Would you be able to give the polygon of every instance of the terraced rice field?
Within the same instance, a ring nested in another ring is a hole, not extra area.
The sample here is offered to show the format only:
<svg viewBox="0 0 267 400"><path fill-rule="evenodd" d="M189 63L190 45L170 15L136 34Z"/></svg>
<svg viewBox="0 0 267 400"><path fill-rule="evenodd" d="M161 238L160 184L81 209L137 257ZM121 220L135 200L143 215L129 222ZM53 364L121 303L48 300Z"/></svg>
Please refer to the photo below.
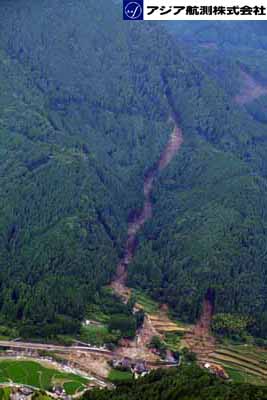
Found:
<svg viewBox="0 0 267 400"><path fill-rule="evenodd" d="M203 365L208 362L214 364L221 365L229 375L235 382L244 382L254 384L267 384L267 352L255 346L239 345L219 345L214 338L209 332L209 324L205 324L205 318L202 317L199 324L192 326L184 325L172 320L169 316L168 310L163 308L156 302L143 293L133 289L132 292L137 299L136 308L144 310L147 315L152 330L158 333L163 338L171 335L169 339L174 350L179 350L181 345L188 347L197 354L198 362ZM175 338L182 337L181 342Z"/></svg>
<svg viewBox="0 0 267 400"><path fill-rule="evenodd" d="M251 374L248 372L243 370L239 367L233 367L227 364L222 365L226 371L231 379L236 383L244 383L256 385L266 385L266 379L262 378L259 376Z"/></svg>
<svg viewBox="0 0 267 400"><path fill-rule="evenodd" d="M151 314L150 313L149 318L153 326L158 332L162 334L169 333L183 333L188 332L188 328L183 326L178 325L178 324L170 320L170 319L167 314L168 313L160 312L156 313L158 314Z"/></svg>
<svg viewBox="0 0 267 400"><path fill-rule="evenodd" d="M212 364L211 368L217 365L222 366L232 379L238 382L246 382L258 384L267 384L267 352L255 346L241 345L237 345L226 343L223 345L218 343L216 339L211 333L210 328L212 317L212 307L209 303L208 299L205 299L203 306L202 314L198 322L190 331L186 333L182 341L185 346L195 353L196 353L199 364L203 366L207 363Z"/></svg>
<svg viewBox="0 0 267 400"><path fill-rule="evenodd" d="M267 384L267 353L256 347L252 346L248 352L245 346L233 346L216 346L215 350L205 357L200 356L199 360L203 362L209 362L223 366L229 374L232 379L238 382L245 382L257 384Z"/></svg>
<svg viewBox="0 0 267 400"><path fill-rule="evenodd" d="M182 334L188 332L189 328L183 325L178 323L171 320L168 314L168 309L161 308L160 304L153 300L148 296L142 292L132 288L132 294L136 297L136 302L135 307L140 310L141 308L146 313L153 328L155 330L161 335L168 333L178 333Z"/></svg>
<svg viewBox="0 0 267 400"><path fill-rule="evenodd" d="M136 299L136 308L144 310L144 312L148 313L152 313L157 312L159 308L159 304L144 293L139 290L133 289L132 288L132 293L133 295Z"/></svg>

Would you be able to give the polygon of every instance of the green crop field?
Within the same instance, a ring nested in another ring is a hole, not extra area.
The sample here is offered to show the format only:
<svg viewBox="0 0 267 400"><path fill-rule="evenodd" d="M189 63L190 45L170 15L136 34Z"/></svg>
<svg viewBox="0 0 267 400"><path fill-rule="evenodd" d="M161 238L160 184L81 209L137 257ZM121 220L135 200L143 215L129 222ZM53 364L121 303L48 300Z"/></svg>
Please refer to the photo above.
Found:
<svg viewBox="0 0 267 400"><path fill-rule="evenodd" d="M141 305L146 313L154 313L158 311L159 309L159 304L143 292L140 290L135 289L131 291L133 292L132 293L136 299L137 303Z"/></svg>
<svg viewBox="0 0 267 400"><path fill-rule="evenodd" d="M0 388L0 399L3 400L8 400L10 399L11 389L9 388Z"/></svg>
<svg viewBox="0 0 267 400"><path fill-rule="evenodd" d="M132 379L133 378L133 374L129 371L122 371L114 369L112 369L109 374L109 377L108 377L110 381L115 383L119 381L128 381Z"/></svg>
<svg viewBox="0 0 267 400"><path fill-rule="evenodd" d="M233 382L238 383L245 383L255 385L266 385L266 380L260 376L255 375L248 372L240 367L231 365L227 363L223 363L222 365L223 365L230 378Z"/></svg>
<svg viewBox="0 0 267 400"><path fill-rule="evenodd" d="M66 373L45 367L36 362L28 361L21 361L5 360L0 362L0 383L12 382L24 384L36 387L41 389L48 390L55 384L59 384L63 386L67 394L73 394L84 389L88 382L88 380L75 374Z"/></svg>
<svg viewBox="0 0 267 400"><path fill-rule="evenodd" d="M81 328L81 332L80 339L85 342L89 343L92 345L102 346L106 343L112 342L116 341L116 340L118 336L115 334L109 332L107 327L105 326L98 326L90 325L88 326L84 326Z"/></svg>
<svg viewBox="0 0 267 400"><path fill-rule="evenodd" d="M251 344L235 344L224 341L223 345L218 347L212 356L212 361L223 365L232 380L237 383L247 383L259 385L266 385L267 379L267 352L263 349Z"/></svg>

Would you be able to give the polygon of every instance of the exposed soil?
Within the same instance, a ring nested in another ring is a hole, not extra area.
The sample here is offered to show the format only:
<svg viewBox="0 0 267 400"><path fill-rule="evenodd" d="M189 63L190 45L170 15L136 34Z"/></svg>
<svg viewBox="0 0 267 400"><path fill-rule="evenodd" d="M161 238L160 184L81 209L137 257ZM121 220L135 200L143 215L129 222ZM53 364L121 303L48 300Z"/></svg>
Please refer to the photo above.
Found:
<svg viewBox="0 0 267 400"><path fill-rule="evenodd" d="M203 366L208 362L212 363L216 374L224 373L227 377L223 367L223 361L231 361L235 364L248 368L255 373L265 375L266 371L252 363L248 366L244 362L233 355L227 354L222 354L216 350L217 345L215 339L210 332L211 323L214 312L214 293L210 288L206 294L203 304L201 316L197 323L191 328L178 327L175 323L171 321L168 315L168 307L164 306L159 312L150 315L146 314L143 326L139 330L134 340L124 340L116 351L116 355L136 359L144 359L151 363L158 361L158 356L154 354L149 350L147 345L150 343L153 336L163 337L166 332L176 332L181 331L185 333L183 341L185 346L195 353L196 353L199 364ZM182 132L178 125L177 121L174 117L175 125L168 142L157 163L145 175L143 191L144 195L144 204L142 210L133 210L129 219L127 240L124 254L117 267L115 278L111 285L115 291L120 295L124 302L127 302L131 294L131 290L126 286L128 265L132 261L137 245L137 234L142 228L146 221L152 217L152 206L151 195L155 181L162 170L167 167L180 148L183 142ZM244 71L241 71L241 77L243 81L243 87L240 94L235 96L235 100L238 104L243 105L248 103L267 93L267 88ZM211 45L206 43L206 47L214 47ZM137 309L143 308L136 304ZM171 353L168 358L172 358Z"/></svg>
<svg viewBox="0 0 267 400"><path fill-rule="evenodd" d="M241 90L241 93L235 96L235 100L238 104L243 105L249 103L263 95L267 95L267 86L265 86L258 81L253 77L246 72L242 70L241 69L240 75L241 73L241 77L243 84L243 86Z"/></svg>
<svg viewBox="0 0 267 400"><path fill-rule="evenodd" d="M124 340L120 343L120 347L116 351L116 355L127 357L134 359L142 359L148 362L158 361L159 357L151 352L147 345L151 342L152 337L158 335L158 332L154 329L148 316L146 314L143 325L137 332L136 337L132 340Z"/></svg>
<svg viewBox="0 0 267 400"><path fill-rule="evenodd" d="M198 359L201 360L209 355L215 351L215 339L210 333L210 328L213 315L214 311L214 293L210 288L206 294L203 304L202 313L199 320L192 330L185 335L184 340L187 347L196 354Z"/></svg>
<svg viewBox="0 0 267 400"><path fill-rule="evenodd" d="M214 312L214 291L209 289L206 294L203 304L201 316L196 324L191 328L178 327L175 323L171 321L168 315L168 306L164 305L156 314L146 314L143 326L139 330L134 340L122 341L121 346L117 349L116 354L120 356L139 359L143 359L149 362L157 362L160 358L151 352L147 345L150 343L153 336L158 336L163 338L165 333L172 332L184 332L183 344L196 354L198 362L201 366L205 366L209 363L212 372L227 379L228 375L224 369L224 363L227 362L236 366L241 367L249 372L262 377L266 376L267 370L260 365L255 364L253 360L244 360L232 353L228 354L223 354L219 350L215 339L210 332L211 323ZM158 161L145 175L143 191L144 193L144 204L142 210L133 210L129 220L127 241L125 247L125 252L117 267L116 276L112 284L115 291L120 295L124 302L127 302L131 294L131 290L126 286L128 265L133 259L137 244L137 235L140 230L148 219L152 218L152 208L151 195L155 181L162 170L168 165L179 150L183 141L182 131L178 126L178 122L174 115L175 126L167 144ZM243 81L243 86L241 92L233 98L238 104L243 105L249 103L263 95L267 95L267 87L259 82L243 70L241 70L241 77ZM206 43L202 47L215 48L212 44ZM167 359L172 360L172 354L169 352ZM139 305L136 305L136 310L143 307Z"/></svg>
<svg viewBox="0 0 267 400"><path fill-rule="evenodd" d="M206 294L204 300L202 309L202 313L200 318L196 325L195 324L194 331L195 335L200 336L205 336L209 335L210 331L210 328L214 311L214 292L210 289L209 289Z"/></svg>
<svg viewBox="0 0 267 400"><path fill-rule="evenodd" d="M140 230L148 219L152 218L152 206L151 195L154 183L158 175L171 161L181 147L183 140L181 128L175 125L168 142L157 163L145 174L143 190L144 196L144 204L142 210L132 210L128 226L128 232L124 255L117 266L116 275L111 285L115 292L121 297L124 302L127 302L131 294L131 290L126 286L127 276L127 269L129 264L133 259L137 243L137 235ZM117 354L127 357L144 359L148 361L155 361L159 358L149 350L147 346L150 343L153 336L161 336L161 334L154 326L148 315L145 315L144 323L138 332L134 340L128 341L122 341L120 346L117 351Z"/></svg>
<svg viewBox="0 0 267 400"><path fill-rule="evenodd" d="M107 378L109 373L111 369L108 364L108 360L111 359L104 356L99 357L99 356L91 354L84 352L79 352L75 351L74 353L61 355L62 358L64 358L74 365L76 368L80 368L81 370L86 372L101 380Z"/></svg>
<svg viewBox="0 0 267 400"><path fill-rule="evenodd" d="M144 204L142 210L135 210L130 214L132 215L128 225L128 231L124 254L117 267L116 276L111 285L114 289L120 295L125 292L125 288L127 277L127 268L129 264L133 259L137 243L137 235L140 230L148 219L152 218L152 207L151 194L153 189L153 185L160 171L167 167L182 145L183 138L181 129L176 125L175 125L168 142L160 157L160 158L153 168L148 171L145 175L143 190L144 196Z"/></svg>

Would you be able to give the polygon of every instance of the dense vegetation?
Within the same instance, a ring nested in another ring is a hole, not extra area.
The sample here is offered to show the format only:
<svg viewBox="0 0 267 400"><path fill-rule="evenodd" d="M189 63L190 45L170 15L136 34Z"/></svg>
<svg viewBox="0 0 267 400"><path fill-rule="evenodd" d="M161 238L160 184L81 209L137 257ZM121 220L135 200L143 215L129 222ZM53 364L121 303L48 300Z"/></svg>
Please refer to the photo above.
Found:
<svg viewBox="0 0 267 400"><path fill-rule="evenodd" d="M107 1L79 0L64 2L53 0L13 2L3 0L0 6L0 226L0 308L2 323L17 327L20 335L27 336L77 333L90 304L99 305L100 288L110 281L123 250L129 212L142 204L142 183L145 172L158 158L172 128L169 118L170 108L165 95L167 88L184 134L184 145L176 158L161 176L153 194L154 218L147 223L140 237L136 258L130 267L129 284L143 289L160 301L169 303L179 319L196 320L204 294L210 286L216 291L216 312L248 316L252 322L248 328L254 335L265 336L267 331L266 294L266 225L267 177L265 97L245 107L237 106L232 99L243 85L239 78L240 65L263 81L266 62L266 25L249 25L252 39L233 42L236 24L229 25L229 33L223 44L217 43L214 49L199 46L194 29L187 29L191 46L179 42L156 23L124 23L121 19L121 9L111 3L108 13L103 12ZM137 321L125 322L120 314L109 330L123 329L126 336L131 334ZM223 37L209 28L204 39L205 43ZM234 56L237 46L241 50ZM256 65L260 55L261 65Z"/></svg>
<svg viewBox="0 0 267 400"><path fill-rule="evenodd" d="M1 217L0 257L1 273L0 298L1 318L5 321L19 321L20 334L29 335L37 333L49 336L54 332L72 333L79 328L78 320L83 318L87 305L96 301L95 297L102 285L108 283L113 275L125 241L128 212L142 202L140 194L144 171L153 164L167 138L171 127L168 123L168 106L162 94L160 69L153 63L164 55L145 56L158 40L158 31L132 30L132 25L124 26L115 8L104 16L105 1L95 2L81 0L64 4L59 1L46 0L26 3L1 2L0 37L1 108L0 123L1 160L0 169L0 197ZM140 49L129 48L128 41L133 34ZM146 48L143 44L144 36L148 38Z"/></svg>
<svg viewBox="0 0 267 400"><path fill-rule="evenodd" d="M245 339L248 327L250 323L249 319L245 317L241 317L233 314L229 314L217 313L213 319L212 324L212 329L215 334L219 336L227 337L235 340L240 340Z"/></svg>
<svg viewBox="0 0 267 400"><path fill-rule="evenodd" d="M256 387L244 384L236 384L226 383L211 375L195 366L185 366L179 369L161 370L154 371L146 377L132 382L122 383L115 391L105 390L97 390L92 392L88 392L83 399L92 400L114 400L112 399L121 400L183 400L225 400L239 400L244 399L248 400L259 399L263 400L267 398L267 387Z"/></svg>
<svg viewBox="0 0 267 400"><path fill-rule="evenodd" d="M144 312L141 310L137 312L133 313L133 307L135 303L135 299L130 297L129 301L125 304L107 288L101 288L99 295L95 295L95 302L86 308L86 317L94 321L98 321L97 325L90 324L88 325L83 325L80 332L80 339L85 342L95 345L106 345L112 348L122 338L130 338L134 337L137 329L143 324L144 318Z"/></svg>
<svg viewBox="0 0 267 400"><path fill-rule="evenodd" d="M215 310L219 313L233 313L242 317L252 317L248 329L252 334L265 336L267 331L266 316L266 207L266 163L265 156L267 128L263 118L254 118L248 109L252 104L243 107L235 104L234 96L242 90L243 81L240 77L240 58L244 53L244 49L231 34L221 47L212 35L207 33L207 23L188 24L175 24L177 35L185 53L194 63L169 76L169 84L175 94L174 99L186 140L179 154L161 177L154 194L154 216L152 222L146 225L138 251L130 270L130 283L149 290L157 299L171 304L178 318L190 320L198 317L204 293L210 287L214 287L216 294ZM243 45L255 57L244 57L245 70L258 79L250 64L260 67L258 51L252 38ZM241 35L235 24L223 26L211 23L210 31L228 29ZM200 31L208 34L203 42L214 41L217 47L213 48L202 47ZM267 37L267 24L261 31L261 37ZM261 112L255 101L253 106L255 113ZM264 96L257 102L264 105ZM253 37L260 32L255 27Z"/></svg>

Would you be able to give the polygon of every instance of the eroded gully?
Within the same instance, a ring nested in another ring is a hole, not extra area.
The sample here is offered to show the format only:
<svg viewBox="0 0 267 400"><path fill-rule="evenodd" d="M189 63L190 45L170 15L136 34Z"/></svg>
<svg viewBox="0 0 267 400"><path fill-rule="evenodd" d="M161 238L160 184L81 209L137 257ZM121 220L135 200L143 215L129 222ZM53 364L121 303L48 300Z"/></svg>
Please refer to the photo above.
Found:
<svg viewBox="0 0 267 400"><path fill-rule="evenodd" d="M138 233L148 219L149 220L152 216L152 203L151 196L155 182L161 171L165 169L175 156L179 150L183 142L183 136L181 128L178 125L176 118L173 118L175 125L171 133L170 137L157 162L145 175L143 188L144 200L143 208L140 210L134 210L131 214L132 216L129 221L128 226L127 239L126 241L124 254L117 267L115 278L112 283L112 286L117 293L121 295L125 292L126 286L128 265L132 260L134 256L137 243L137 237Z"/></svg>

